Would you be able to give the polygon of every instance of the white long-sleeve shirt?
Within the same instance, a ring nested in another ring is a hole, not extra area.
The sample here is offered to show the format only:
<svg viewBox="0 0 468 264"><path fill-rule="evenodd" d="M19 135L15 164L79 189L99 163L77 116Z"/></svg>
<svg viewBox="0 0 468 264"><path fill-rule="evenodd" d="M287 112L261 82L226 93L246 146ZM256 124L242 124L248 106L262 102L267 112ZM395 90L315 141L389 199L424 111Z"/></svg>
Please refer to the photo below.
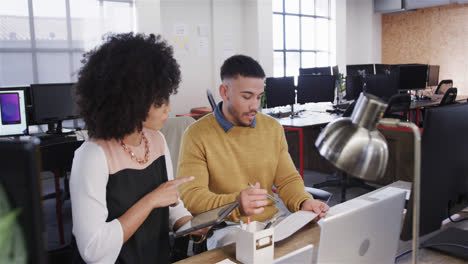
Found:
<svg viewBox="0 0 468 264"><path fill-rule="evenodd" d="M106 187L110 175L120 168L135 168L140 169L147 166L158 157L164 155L166 164L167 176L169 181L174 179L171 158L167 144L162 133L144 129L145 134L149 141L150 147L150 160L143 166L130 159L127 153L123 150L118 142L89 140L85 142L75 152L70 181L70 190L72 206L73 231L81 257L88 263L114 263L119 255L123 242L123 229L117 218L107 222L108 212L106 201ZM183 216L191 215L185 208L183 203L180 199L176 207L169 207L169 224L171 229L176 221ZM132 148L136 155L140 151L141 155L136 156L144 156L144 143Z"/></svg>

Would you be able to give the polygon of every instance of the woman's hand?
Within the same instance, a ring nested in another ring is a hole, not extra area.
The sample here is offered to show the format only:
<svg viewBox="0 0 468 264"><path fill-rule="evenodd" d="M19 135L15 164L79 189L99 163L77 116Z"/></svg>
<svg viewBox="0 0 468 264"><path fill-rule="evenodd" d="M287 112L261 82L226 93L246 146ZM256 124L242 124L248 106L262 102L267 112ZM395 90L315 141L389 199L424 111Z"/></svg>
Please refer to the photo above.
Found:
<svg viewBox="0 0 468 264"><path fill-rule="evenodd" d="M177 187L182 184L193 180L195 178L192 176L190 177L186 177L178 178L174 180L168 181L164 183L159 186L148 195L154 207L155 208L159 208L169 206L176 206L179 202L179 192Z"/></svg>

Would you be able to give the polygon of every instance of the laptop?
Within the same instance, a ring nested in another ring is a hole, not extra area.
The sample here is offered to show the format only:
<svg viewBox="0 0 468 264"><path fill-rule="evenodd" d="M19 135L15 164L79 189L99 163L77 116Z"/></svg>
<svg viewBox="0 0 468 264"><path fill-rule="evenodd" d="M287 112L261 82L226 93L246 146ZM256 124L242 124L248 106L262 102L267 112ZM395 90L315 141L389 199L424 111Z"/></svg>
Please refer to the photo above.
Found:
<svg viewBox="0 0 468 264"><path fill-rule="evenodd" d="M314 263L373 263L385 264L395 263L395 258L397 251L402 222L406 191L402 189L393 187L386 187L337 205L329 209L327 216L319 221L318 223L321 228L320 240L317 255Z"/></svg>
<svg viewBox="0 0 468 264"><path fill-rule="evenodd" d="M283 256L274 260L274 264L287 264L308 263L312 263L313 259L313 246L314 245L310 244L302 248L298 249Z"/></svg>

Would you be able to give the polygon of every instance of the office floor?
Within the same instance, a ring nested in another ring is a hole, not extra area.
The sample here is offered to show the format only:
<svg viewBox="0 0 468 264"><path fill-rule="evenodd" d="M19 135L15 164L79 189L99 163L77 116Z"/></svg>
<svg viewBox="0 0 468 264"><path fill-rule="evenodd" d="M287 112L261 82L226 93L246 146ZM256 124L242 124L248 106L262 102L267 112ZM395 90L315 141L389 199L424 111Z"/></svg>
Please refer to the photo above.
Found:
<svg viewBox="0 0 468 264"><path fill-rule="evenodd" d="M49 250L60 248L58 228L57 227L57 222L55 204L55 199L51 199L43 201L48 244L47 245ZM64 226L65 240L65 246L70 243L72 225L71 216L71 205L70 200L66 200L63 205L62 210ZM314 184L327 180L327 176L328 175L312 171L305 170L304 173L305 185L310 187ZM41 174L43 181L42 180L43 193L45 194L54 192L55 188L53 174L48 172L45 172ZM341 197L341 189L338 187L325 187L322 189L334 193L329 203L330 206L340 203ZM361 195L369 191L362 188L356 187L347 190L347 200ZM63 180L61 183L63 189Z"/></svg>

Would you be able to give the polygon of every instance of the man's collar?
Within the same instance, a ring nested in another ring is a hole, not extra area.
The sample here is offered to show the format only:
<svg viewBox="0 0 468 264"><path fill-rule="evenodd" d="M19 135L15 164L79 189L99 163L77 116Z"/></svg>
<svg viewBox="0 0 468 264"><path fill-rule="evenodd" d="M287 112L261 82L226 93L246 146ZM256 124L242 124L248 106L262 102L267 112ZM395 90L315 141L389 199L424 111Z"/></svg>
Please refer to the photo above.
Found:
<svg viewBox="0 0 468 264"><path fill-rule="evenodd" d="M224 102L220 102L216 107L214 110L214 113L215 117L219 124L227 134L230 130L235 126L225 118L222 112L222 103ZM256 124L256 118L254 117L251 127L255 128Z"/></svg>

